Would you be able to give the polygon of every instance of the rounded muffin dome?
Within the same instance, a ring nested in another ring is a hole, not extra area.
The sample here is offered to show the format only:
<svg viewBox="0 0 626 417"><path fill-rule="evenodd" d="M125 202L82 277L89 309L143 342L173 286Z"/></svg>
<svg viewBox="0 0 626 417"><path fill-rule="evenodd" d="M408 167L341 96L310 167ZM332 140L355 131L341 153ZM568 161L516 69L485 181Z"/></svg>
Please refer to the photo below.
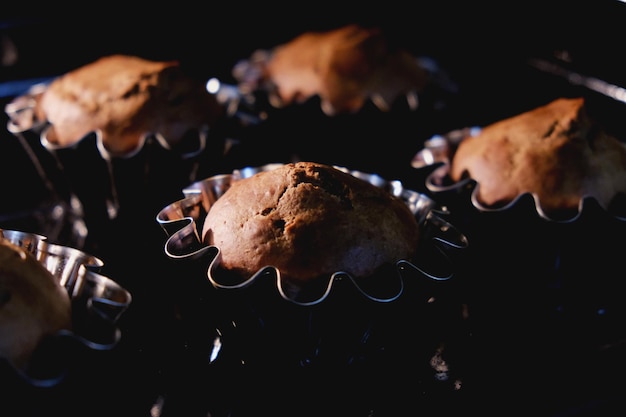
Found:
<svg viewBox="0 0 626 417"><path fill-rule="evenodd" d="M461 141L452 159L449 176L455 181L471 178L477 182L476 196L479 203L486 207L501 207L511 202L523 193L532 193L541 212L551 218L566 217L567 213L578 211L582 198L593 197L604 209L608 208L615 197L621 193L626 193L626 148L620 140L607 132L598 122L590 117L583 98L559 98L549 103L484 127L477 135L468 137Z"/></svg>
<svg viewBox="0 0 626 417"><path fill-rule="evenodd" d="M379 267L413 257L417 248L419 233L418 221L405 203L385 190L334 167L312 162L289 163L236 181L211 207L204 221L202 233L203 242L220 248L220 267L249 277L268 265L278 269L283 277L300 282L337 272L345 272L357 278L374 274Z"/></svg>

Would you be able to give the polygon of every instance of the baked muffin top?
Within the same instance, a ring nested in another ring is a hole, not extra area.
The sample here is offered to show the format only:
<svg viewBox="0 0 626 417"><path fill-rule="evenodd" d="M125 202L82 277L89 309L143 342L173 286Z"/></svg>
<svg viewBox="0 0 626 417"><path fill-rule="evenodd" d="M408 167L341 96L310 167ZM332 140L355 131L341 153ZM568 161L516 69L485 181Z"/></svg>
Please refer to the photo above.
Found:
<svg viewBox="0 0 626 417"><path fill-rule="evenodd" d="M211 206L203 225L202 238L206 244L217 246L220 250L220 266L248 277L267 266L276 267L285 278L301 282L337 272L345 272L357 277L372 275L381 265L412 258L416 250L419 237L418 221L405 203L385 190L333 167L313 162L290 163L237 181Z"/></svg>
<svg viewBox="0 0 626 417"><path fill-rule="evenodd" d="M453 155L449 173L454 182L469 177L477 182L476 197L479 203L487 207L502 207L526 192L533 194L540 211L548 216L578 210L582 199L586 197L594 197L602 207L607 208L617 193L626 193L626 149L620 140L611 135L589 116L584 98L560 98L544 105L484 127L478 134L462 139Z"/></svg>

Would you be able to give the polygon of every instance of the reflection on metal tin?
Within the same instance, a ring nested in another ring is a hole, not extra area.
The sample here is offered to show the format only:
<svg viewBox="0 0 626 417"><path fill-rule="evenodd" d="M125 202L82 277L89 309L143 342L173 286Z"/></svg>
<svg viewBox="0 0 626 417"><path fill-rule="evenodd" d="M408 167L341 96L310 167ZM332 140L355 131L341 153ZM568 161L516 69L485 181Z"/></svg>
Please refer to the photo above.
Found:
<svg viewBox="0 0 626 417"><path fill-rule="evenodd" d="M75 146L84 139L94 133L98 134L98 148L103 159L116 158L130 158L137 154L143 148L147 141L154 142L169 151L178 153L184 159L192 158L201 153L205 149L209 127L206 125L200 126L196 129L191 129L178 143L174 144L159 132L145 132L136 138L136 146L126 152L114 152L106 146L107 139L102 137L102 132L98 129L88 133L67 145L57 145L53 132L54 126L47 120L41 118L36 109L38 100L48 87L50 83L39 83L32 86L23 94L15 98L5 105L5 112L9 118L7 129L13 134L31 131L40 134L40 140L43 147L52 151L60 149L71 148Z"/></svg>
<svg viewBox="0 0 626 417"><path fill-rule="evenodd" d="M165 207L158 213L156 220L166 233L167 239L164 248L166 254L173 259L208 259L209 265L206 274L213 287L227 289L241 289L268 280L275 281L277 290L282 298L290 302L305 306L315 305L327 298L336 283L340 281L350 282L355 289L369 299L378 302L391 302L398 298L403 290L403 271L410 270L433 280L447 280L453 275L449 251L467 247L468 243L466 236L441 217L446 211L439 211L436 203L427 196L404 188L399 181L388 181L375 174L369 174L336 166L336 168L360 178L388 191L405 202L419 221L424 237L423 248L429 254L420 258L428 259L424 264L409 260L400 260L393 271L389 271L364 279L356 279L346 272L338 271L323 280L316 280L305 288L299 287L281 278L281 272L271 265L261 269L251 277L234 277L220 272L220 248L202 243L201 236L202 223L212 204L226 192L232 183L240 179L249 177L259 172L275 169L283 164L268 164L260 167L248 167L229 174L219 175L192 184L183 191L186 197ZM389 279L389 272L395 273L397 280Z"/></svg>
<svg viewBox="0 0 626 417"><path fill-rule="evenodd" d="M131 304L132 297L129 292L113 280L99 273L100 269L104 264L99 258L74 248L49 242L47 236L11 229L0 229L0 238L5 239L28 251L50 271L68 291L72 305L72 331L62 331L55 335L53 341L58 340L58 345L65 349L64 340L73 341L94 350L111 350L121 341L121 332L117 325L118 320ZM53 366L51 371L46 371L45 376L35 375L18 369L9 364L12 372L27 383L37 387L52 387L61 382L68 373L63 361L59 359L60 364Z"/></svg>
<svg viewBox="0 0 626 417"><path fill-rule="evenodd" d="M480 132L480 128L474 127L461 129L455 130L443 135L436 135L424 142L424 147L413 156L411 163L412 167L418 169L430 169L431 171L426 177L426 187L438 197L448 194L459 194L460 190L471 189L470 198L473 207L482 212L500 212L512 209L528 199L532 200L535 213L541 218L550 222L565 223L575 222L581 218L585 213L596 209L599 204L595 198L587 196L582 196L576 210L557 213L548 213L542 208L540 199L535 193L527 192L521 194L507 203L496 206L489 206L482 203L478 197L479 183L471 178L467 178L454 182L449 175L449 171L454 153L461 141ZM602 209L618 220L626 220L626 195L617 194L611 207Z"/></svg>

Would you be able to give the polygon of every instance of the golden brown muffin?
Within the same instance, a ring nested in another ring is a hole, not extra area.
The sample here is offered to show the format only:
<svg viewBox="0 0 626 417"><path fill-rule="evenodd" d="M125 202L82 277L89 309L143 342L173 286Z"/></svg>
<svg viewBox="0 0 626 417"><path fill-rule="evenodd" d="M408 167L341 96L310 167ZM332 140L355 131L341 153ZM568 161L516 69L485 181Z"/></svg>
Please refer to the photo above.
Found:
<svg viewBox="0 0 626 417"><path fill-rule="evenodd" d="M404 50L392 47L379 28L366 28L355 25L348 25L337 29L324 32L306 32L285 43L274 48L262 69L262 79L270 81L274 86L281 105L303 102L315 95L320 96L322 108L326 114L332 115L340 113L356 112L361 109L366 101L371 98L377 106L386 111L397 98L410 92L420 92L428 82L427 72L417 64L417 59Z"/></svg>
<svg viewBox="0 0 626 417"><path fill-rule="evenodd" d="M72 329L71 302L68 292L48 270L32 255L25 250L7 240L0 238L0 357L6 358L17 368L25 370L28 366L32 356L43 339L60 331Z"/></svg>
<svg viewBox="0 0 626 417"><path fill-rule="evenodd" d="M213 125L222 111L213 95L209 94L203 84L185 74L177 61L152 61L133 56L111 54L56 78L39 97L36 110L39 119L48 121L52 127L46 139L54 145L62 147L72 145L92 131L101 130L105 147L112 153L124 154L136 150L146 133L160 133L170 145L175 145L189 130Z"/></svg>
<svg viewBox="0 0 626 417"><path fill-rule="evenodd" d="M290 163L237 181L211 206L204 223L202 234L204 243L217 246L221 251L221 266L248 278L265 266L275 266L282 276L295 282L302 282L339 271L348 273L356 278L371 275L381 266L413 257L417 248L419 229L417 220L406 204L383 189L333 167L311 162Z"/></svg>
<svg viewBox="0 0 626 417"><path fill-rule="evenodd" d="M626 192L626 149L620 141L606 132L599 124L590 118L583 98L559 98L547 104L485 127L478 135L463 139L452 157L450 175L454 182L469 177L478 182L477 196L480 203L489 206L500 206L510 202L523 193L533 193L540 203L541 209L548 214L577 209L583 197L593 197L606 209L617 194Z"/></svg>

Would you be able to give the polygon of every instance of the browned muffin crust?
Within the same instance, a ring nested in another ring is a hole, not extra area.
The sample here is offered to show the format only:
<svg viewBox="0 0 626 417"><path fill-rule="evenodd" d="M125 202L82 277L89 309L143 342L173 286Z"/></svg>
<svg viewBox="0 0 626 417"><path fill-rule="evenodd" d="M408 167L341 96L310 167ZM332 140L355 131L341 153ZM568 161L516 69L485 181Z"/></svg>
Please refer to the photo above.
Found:
<svg viewBox="0 0 626 417"><path fill-rule="evenodd" d="M547 213L556 213L579 208L582 197L593 197L606 209L616 194L626 192L626 149L623 143L608 133L589 117L583 98L559 98L545 105L487 126L477 135L463 140L454 154L451 164L450 176L455 182L469 176L478 183L477 195L480 202L487 206L499 206L510 202L523 193L534 193L539 200L542 210Z"/></svg>
<svg viewBox="0 0 626 417"><path fill-rule="evenodd" d="M213 205L205 219L202 234L204 243L217 246L221 251L221 266L248 278L265 266L275 266L283 277L300 282L341 271L359 277L372 275L380 266L413 257L418 243L419 227L417 220L405 203L381 188L330 166L311 162L298 162L284 165L235 182Z"/></svg>
<svg viewBox="0 0 626 417"><path fill-rule="evenodd" d="M202 83L186 75L177 61L152 61L133 56L111 54L54 79L39 99L36 110L39 118L47 121L53 126L47 139L56 146L68 146L77 142L87 134L98 129L102 131L104 144L112 153L126 153L135 149L144 135L148 133L161 133L172 145L179 141L187 131L205 126L212 126L220 115L221 110L215 98L207 92Z"/></svg>

